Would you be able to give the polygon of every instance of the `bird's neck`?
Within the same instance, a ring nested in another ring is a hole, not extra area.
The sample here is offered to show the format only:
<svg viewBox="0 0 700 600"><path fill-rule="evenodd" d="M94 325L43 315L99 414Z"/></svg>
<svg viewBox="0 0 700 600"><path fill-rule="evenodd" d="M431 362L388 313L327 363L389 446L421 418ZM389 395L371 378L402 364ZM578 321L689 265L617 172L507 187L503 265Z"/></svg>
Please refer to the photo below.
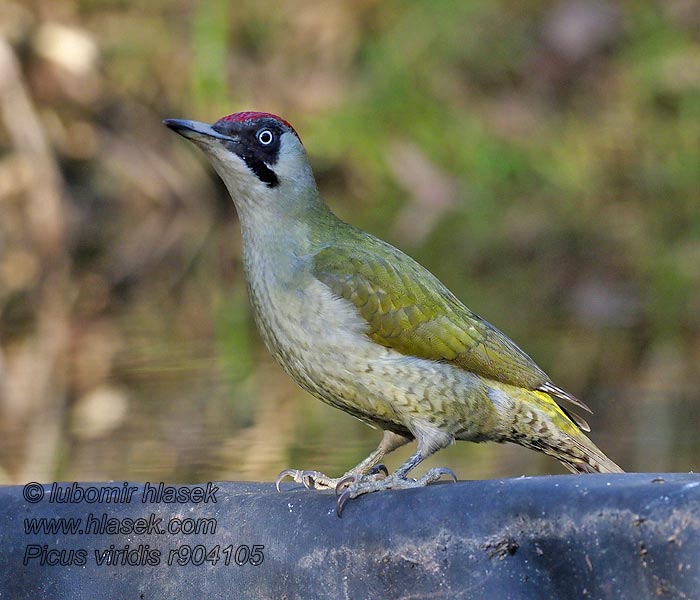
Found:
<svg viewBox="0 0 700 600"><path fill-rule="evenodd" d="M249 280L272 277L285 279L294 272L299 262L312 255L320 248L328 244L345 224L337 218L320 198L317 192L312 196L307 197L302 205L289 203L284 206L254 206L249 204L237 205L242 234L244 264Z"/></svg>

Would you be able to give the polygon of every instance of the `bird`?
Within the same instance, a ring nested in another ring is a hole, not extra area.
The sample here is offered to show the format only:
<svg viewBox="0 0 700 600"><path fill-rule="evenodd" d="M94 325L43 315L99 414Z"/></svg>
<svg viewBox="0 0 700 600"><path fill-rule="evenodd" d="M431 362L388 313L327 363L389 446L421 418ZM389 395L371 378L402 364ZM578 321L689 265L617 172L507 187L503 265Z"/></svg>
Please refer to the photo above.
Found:
<svg viewBox="0 0 700 600"><path fill-rule="evenodd" d="M321 198L301 137L289 122L271 113L247 111L227 115L212 124L182 119L164 119L164 125L199 146L223 181L237 209L242 235L242 257L249 298L258 330L269 351L287 374L309 394L384 432L380 444L368 457L339 477L330 477L316 470L284 469L276 480L277 490L286 476L310 489L335 489L338 517L348 500L376 491L421 487L447 476L457 481L451 469L436 467L415 480L408 475L427 457L457 441L515 443L553 457L574 473L622 473L622 469L604 454L585 434L591 428L571 407L591 412L586 404L556 384L518 345L493 325L467 308L435 275L396 247L338 218ZM416 451L391 474L381 461L392 451L415 440Z"/></svg>

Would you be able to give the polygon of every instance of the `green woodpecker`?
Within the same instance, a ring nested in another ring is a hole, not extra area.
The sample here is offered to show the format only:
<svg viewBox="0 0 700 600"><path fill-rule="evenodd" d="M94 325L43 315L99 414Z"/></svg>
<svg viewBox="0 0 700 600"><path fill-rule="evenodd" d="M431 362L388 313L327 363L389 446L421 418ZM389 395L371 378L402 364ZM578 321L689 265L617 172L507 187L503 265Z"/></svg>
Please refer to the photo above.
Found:
<svg viewBox="0 0 700 600"><path fill-rule="evenodd" d="M581 432L590 430L584 420L560 405L563 401L588 410L582 402L552 382L542 369L507 336L463 305L434 275L395 247L337 218L321 199L301 138L287 121L269 113L243 112L224 117L212 125L187 120L167 119L163 123L201 148L224 182L236 206L242 231L243 259L249 295L258 328L270 352L289 375L313 396L385 431L377 450L341 477L332 478L316 471L286 469L276 480L288 476L310 488L335 488L339 515L347 499L378 490L423 486L453 472L435 467L416 481L406 476L427 457L457 440L511 442L551 455L573 472L623 472ZM418 450L390 476L380 462L386 454L415 439Z"/></svg>

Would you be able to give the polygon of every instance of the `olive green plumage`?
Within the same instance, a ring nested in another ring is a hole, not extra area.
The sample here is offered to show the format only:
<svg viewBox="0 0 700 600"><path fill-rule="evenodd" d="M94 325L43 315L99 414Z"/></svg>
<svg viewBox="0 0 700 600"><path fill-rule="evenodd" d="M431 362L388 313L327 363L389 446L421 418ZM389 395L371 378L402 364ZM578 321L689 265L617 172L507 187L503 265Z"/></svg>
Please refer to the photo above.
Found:
<svg viewBox="0 0 700 600"><path fill-rule="evenodd" d="M212 125L171 119L165 123L203 148L231 193L241 220L245 273L256 322L267 347L286 372L302 387L321 400L384 430L384 437L377 450L346 474L353 482L339 497L339 511L346 498L384 489L425 485L445 474L445 469L430 469L418 482L406 477L427 456L457 440L511 442L549 454L575 472L621 472L620 468L603 454L581 431L589 428L584 420L558 404L563 401L589 411L581 401L553 383L542 369L507 336L463 305L434 275L398 249L336 218L321 199L301 141L287 122L266 113L236 113ZM417 452L385 480L378 480L373 470L385 454L415 439ZM341 487L347 478L332 478L314 471L287 470L281 473L313 487Z"/></svg>
<svg viewBox="0 0 700 600"><path fill-rule="evenodd" d="M340 297L352 302L369 326L368 335L376 342L406 355L452 363L479 376L530 390L541 390L590 411L586 405L572 395L552 384L543 370L524 352L502 332L463 305L433 274L398 249L359 229L342 223L343 236L335 236L332 244L319 251L314 257L314 275ZM589 427L579 415L568 414L586 431Z"/></svg>
<svg viewBox="0 0 700 600"><path fill-rule="evenodd" d="M535 389L547 382L548 378L532 359L496 328L466 308L439 280L404 253L359 230L347 227L344 239L336 239L333 244L314 256L314 275L338 295L352 302L369 325L368 335L376 342L405 354L433 360L448 361L479 375L516 386Z"/></svg>
<svg viewBox="0 0 700 600"><path fill-rule="evenodd" d="M584 419L560 406L557 401L563 400L590 411L580 400L552 383L544 371L508 337L490 323L468 309L431 273L414 260L391 245L346 223L338 222L335 235L312 258L314 276L340 297L351 302L368 325L367 335L377 343L406 355L455 365L474 375L509 386L508 393L514 395L510 386L520 389L515 393L523 408L529 407L543 416L571 442L573 456L557 452L555 443L551 448L529 432L530 422L524 427L515 427L510 441L554 455L572 471L620 471L580 430L590 430Z"/></svg>

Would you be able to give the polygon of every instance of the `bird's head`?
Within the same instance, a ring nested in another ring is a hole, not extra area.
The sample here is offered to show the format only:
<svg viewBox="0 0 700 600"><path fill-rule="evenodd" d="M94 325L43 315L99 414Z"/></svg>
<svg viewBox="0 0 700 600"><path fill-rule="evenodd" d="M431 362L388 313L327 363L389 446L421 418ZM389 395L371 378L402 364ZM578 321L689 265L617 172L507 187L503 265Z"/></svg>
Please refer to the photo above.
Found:
<svg viewBox="0 0 700 600"><path fill-rule="evenodd" d="M288 122L273 114L261 112L240 112L223 117L211 125L195 121L176 119L164 119L163 124L197 144L204 152L227 187L239 209L256 208L298 209L309 197L317 197L316 186L307 156L298 134Z"/></svg>

